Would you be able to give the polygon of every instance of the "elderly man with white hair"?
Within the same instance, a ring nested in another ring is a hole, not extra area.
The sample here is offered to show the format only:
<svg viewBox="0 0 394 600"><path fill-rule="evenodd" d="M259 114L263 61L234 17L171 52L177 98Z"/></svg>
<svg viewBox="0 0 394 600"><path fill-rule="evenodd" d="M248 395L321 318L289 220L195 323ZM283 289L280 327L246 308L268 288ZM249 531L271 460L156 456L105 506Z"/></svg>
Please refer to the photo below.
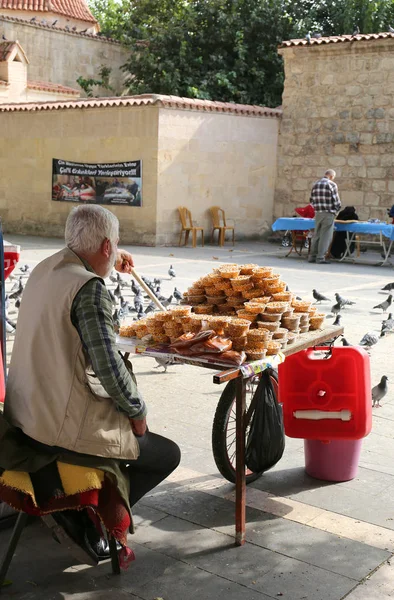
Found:
<svg viewBox="0 0 394 600"><path fill-rule="evenodd" d="M314 235L311 242L311 248L308 259L310 263L327 264L330 262L325 257L333 237L335 216L339 211L341 207L341 203L338 192L338 187L334 181L336 174L335 170L330 169L325 172L324 176L313 185L310 198L310 203L313 207L315 211L315 226Z"/></svg>
<svg viewBox="0 0 394 600"><path fill-rule="evenodd" d="M130 485L130 507L168 476L179 465L180 453L178 446L172 441L148 431L146 424L146 405L138 389L134 375L125 363L116 346L111 300L104 281L114 266L126 273L134 265L130 253L117 249L119 234L119 221L111 212L98 205L81 205L72 210L67 220L65 231L66 247L37 265L27 282L21 304L8 378L4 413L8 423L19 430L33 449L55 455L99 457L117 461L127 468ZM107 557L109 549L103 550L101 540L90 540L92 548L98 559Z"/></svg>

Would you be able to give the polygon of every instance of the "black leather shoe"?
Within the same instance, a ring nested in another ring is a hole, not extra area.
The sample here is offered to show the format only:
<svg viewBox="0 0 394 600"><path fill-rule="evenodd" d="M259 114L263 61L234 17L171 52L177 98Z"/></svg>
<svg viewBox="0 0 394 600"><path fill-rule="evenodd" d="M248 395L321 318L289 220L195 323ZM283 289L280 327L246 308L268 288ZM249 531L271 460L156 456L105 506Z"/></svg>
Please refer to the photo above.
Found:
<svg viewBox="0 0 394 600"><path fill-rule="evenodd" d="M53 513L49 515L42 517L43 521L52 529L53 538L61 544L66 546L70 553L81 562L95 566L99 562L99 558L92 548L86 537L83 520L77 511L64 511Z"/></svg>

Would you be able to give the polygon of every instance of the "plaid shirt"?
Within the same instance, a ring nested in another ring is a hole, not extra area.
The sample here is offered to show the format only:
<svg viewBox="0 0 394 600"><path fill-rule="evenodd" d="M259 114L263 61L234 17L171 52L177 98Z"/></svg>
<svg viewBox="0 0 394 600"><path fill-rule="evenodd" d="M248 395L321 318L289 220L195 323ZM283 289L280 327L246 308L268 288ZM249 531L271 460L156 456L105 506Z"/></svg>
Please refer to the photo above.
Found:
<svg viewBox="0 0 394 600"><path fill-rule="evenodd" d="M71 319L79 334L85 351L90 359L94 373L107 393L113 400L119 409L133 419L143 419L146 415L146 406L139 392L135 381L127 369L116 347L116 339L112 315L112 303L105 285L100 279L92 279L82 287L74 299L71 312ZM83 260L87 270L93 272L89 265Z"/></svg>
<svg viewBox="0 0 394 600"><path fill-rule="evenodd" d="M314 184L311 192L310 201L316 212L329 212L335 214L341 209L341 203L338 192L338 186L328 178L324 177Z"/></svg>

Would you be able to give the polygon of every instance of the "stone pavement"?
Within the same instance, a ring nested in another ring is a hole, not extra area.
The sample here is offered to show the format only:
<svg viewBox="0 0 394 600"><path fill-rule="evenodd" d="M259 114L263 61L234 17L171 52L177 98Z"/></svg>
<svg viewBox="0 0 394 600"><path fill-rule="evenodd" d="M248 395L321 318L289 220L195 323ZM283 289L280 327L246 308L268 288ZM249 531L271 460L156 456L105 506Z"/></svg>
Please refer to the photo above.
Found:
<svg viewBox="0 0 394 600"><path fill-rule="evenodd" d="M41 523L34 523L24 531L8 576L13 583L2 591L4 597L17 600L102 600L106 599L177 600L266 600L274 598L293 600L383 600L394 597L394 567L389 565L394 549L394 393L390 389L381 409L374 409L373 432L364 440L359 476L351 482L334 484L312 479L304 473L303 441L288 439L284 457L274 468L247 488L247 542L243 548L234 548L234 488L218 474L210 449L212 420L222 387L212 384L212 371L189 366L172 366L162 374L151 358L136 357L133 362L140 387L148 403L150 428L175 440L182 449L182 464L169 480L135 506L136 534L129 539L138 560L120 577L111 576L109 562L94 568L76 564L50 537L48 530ZM336 290L356 301L357 305L342 312L347 340L356 344L367 331L380 329L381 316L371 308L386 297L378 291L394 278L392 268L361 265L335 264L324 266L309 265L299 258L283 260L284 250L274 245L255 242L223 247L187 248L129 248L134 255L137 270L142 274L166 278L170 263L177 272L176 280L163 280L164 295L168 296L176 285L182 292L197 277L209 271L219 262L250 262L273 265L298 295L309 297L313 287L331 298ZM23 247L21 263L33 265L62 246L60 240L6 236ZM371 352L372 380L375 385L384 373L393 379L393 337L387 336ZM0 532L0 550L4 548L10 531ZM321 304L322 311L329 312L331 303Z"/></svg>

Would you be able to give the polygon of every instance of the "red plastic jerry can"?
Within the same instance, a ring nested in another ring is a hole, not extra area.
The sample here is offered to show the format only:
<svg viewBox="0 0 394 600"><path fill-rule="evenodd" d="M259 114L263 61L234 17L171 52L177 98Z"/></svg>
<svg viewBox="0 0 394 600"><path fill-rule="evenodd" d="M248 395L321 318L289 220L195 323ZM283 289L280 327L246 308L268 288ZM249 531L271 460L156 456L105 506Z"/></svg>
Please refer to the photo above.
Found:
<svg viewBox="0 0 394 600"><path fill-rule="evenodd" d="M360 439L369 434L372 424L372 409L370 369L369 356L362 347L333 347L304 350L288 357L279 367L279 401L283 404L284 426L286 435L295 438L322 440L351 440Z"/></svg>

